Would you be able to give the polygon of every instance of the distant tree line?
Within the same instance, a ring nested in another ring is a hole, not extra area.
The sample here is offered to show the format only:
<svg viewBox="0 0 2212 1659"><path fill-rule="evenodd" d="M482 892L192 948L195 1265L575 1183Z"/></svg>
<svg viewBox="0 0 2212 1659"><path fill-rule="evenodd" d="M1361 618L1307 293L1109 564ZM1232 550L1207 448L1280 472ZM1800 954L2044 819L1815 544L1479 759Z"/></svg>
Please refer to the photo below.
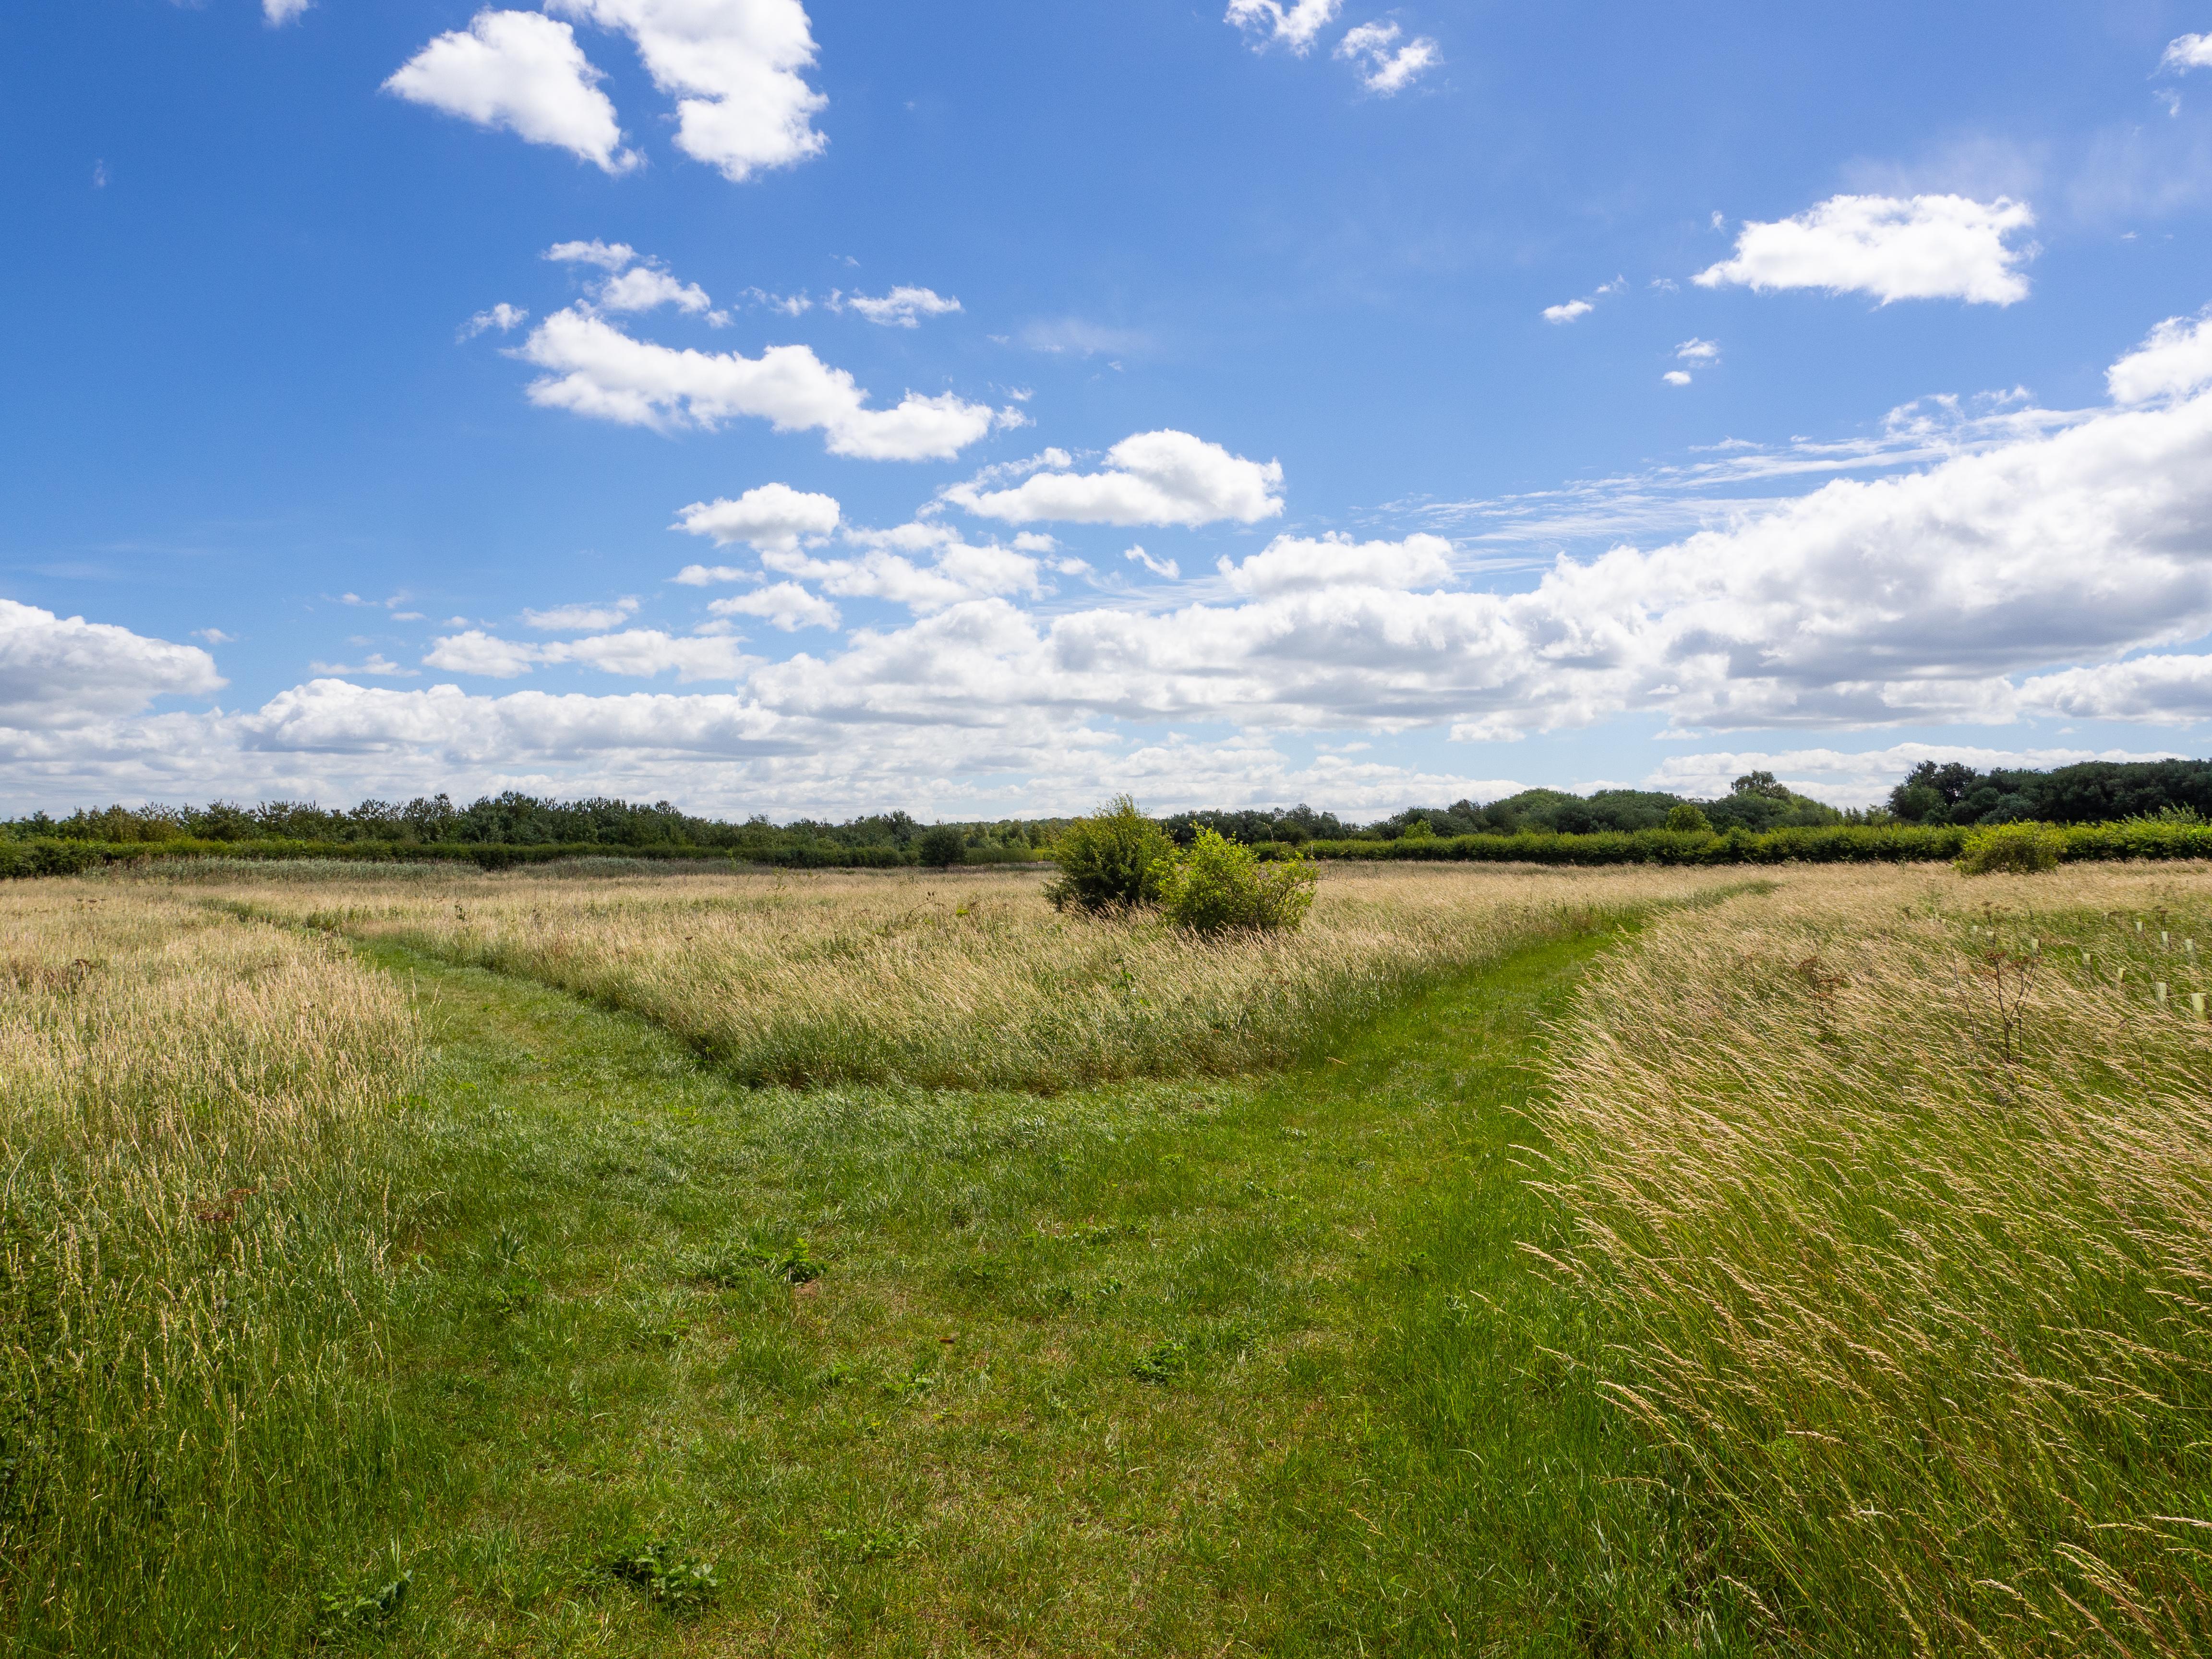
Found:
<svg viewBox="0 0 2212 1659"><path fill-rule="evenodd" d="M1036 858L1057 839L1070 820L1048 817L926 824L902 811L830 820L715 819L684 812L665 800L647 805L599 797L564 801L508 792L457 806L446 793L397 803L370 799L348 809L299 802L82 809L58 819L41 811L0 824L12 839L112 844L293 842L322 847L583 848L701 853L770 861L869 854L868 862L987 862ZM1764 770L1737 777L1726 794L1704 800L1652 790L1606 789L1584 796L1540 787L1481 805L1465 799L1443 807L1414 806L1362 826L1309 806L1178 812L1157 821L1176 846L1188 848L1205 830L1242 845L1394 841L1484 835L1628 833L1656 830L1764 832L1848 824L1973 826L2028 820L2077 825L2162 816L2212 817L2212 760L2087 763L2042 772L1922 763L1892 792L1887 807L1841 811L1791 791Z"/></svg>
<svg viewBox="0 0 2212 1659"><path fill-rule="evenodd" d="M349 809L325 808L313 803L270 802L248 806L218 801L204 807L144 806L81 810L58 819L40 811L3 826L18 839L52 838L131 844L187 840L227 843L282 841L338 846L561 846L619 850L690 848L740 855L807 847L908 852L933 829L902 811L860 817L842 823L803 819L779 825L759 815L741 822L689 815L665 800L648 805L603 798L562 801L508 792L457 807L445 793L399 804L369 799ZM963 852L1027 856L1050 842L1065 819L1010 819L943 826L958 832Z"/></svg>
<svg viewBox="0 0 2212 1659"><path fill-rule="evenodd" d="M2132 818L2191 814L2212 819L2212 760L2167 760L2140 763L2089 762L2046 771L2001 769L1983 772L1960 763L1923 762L1890 793L1888 810L1899 822L1923 824L1989 825L2020 821L2070 823L2112 823Z"/></svg>

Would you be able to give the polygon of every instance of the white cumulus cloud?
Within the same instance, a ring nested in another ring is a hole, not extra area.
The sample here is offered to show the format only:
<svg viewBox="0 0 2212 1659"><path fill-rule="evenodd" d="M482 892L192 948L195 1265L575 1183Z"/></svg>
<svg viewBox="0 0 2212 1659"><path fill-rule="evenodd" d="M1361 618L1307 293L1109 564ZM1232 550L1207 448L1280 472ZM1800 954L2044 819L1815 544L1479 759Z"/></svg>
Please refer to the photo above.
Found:
<svg viewBox="0 0 2212 1659"><path fill-rule="evenodd" d="M1287 8L1279 0L1231 0L1224 21L1251 33L1255 50L1279 42L1294 52L1303 56L1340 12L1342 0L1295 0Z"/></svg>
<svg viewBox="0 0 2212 1659"><path fill-rule="evenodd" d="M805 345L770 346L757 358L674 349L636 339L596 315L569 307L541 322L516 355L547 372L529 386L532 403L588 416L661 429L690 425L708 429L739 416L766 419L779 431L821 430L832 453L877 459L946 459L988 434L997 417L990 409L945 393L929 398L909 391L893 409L872 409L848 372L827 367Z"/></svg>
<svg viewBox="0 0 2212 1659"><path fill-rule="evenodd" d="M821 152L828 141L811 124L828 101L802 77L817 54L801 0L547 0L548 10L629 34L657 88L677 97L677 148L738 183L761 171L793 165Z"/></svg>
<svg viewBox="0 0 2212 1659"><path fill-rule="evenodd" d="M2035 222L2028 204L2002 197L1985 204L1959 195L1923 195L1905 198L1866 195L1838 195L1787 220L1743 224L1733 258L1709 267L1692 279L1701 286L1743 285L1761 291L1798 288L1871 294L1885 305L1899 300L1945 298L2006 306L2027 297L2029 284L2019 268L2034 252L2006 240Z"/></svg>
<svg viewBox="0 0 2212 1659"><path fill-rule="evenodd" d="M382 678L417 678L420 671L405 667L391 660L380 653L372 653L359 665L348 665L313 661L309 665L313 672L320 675Z"/></svg>
<svg viewBox="0 0 2212 1659"><path fill-rule="evenodd" d="M639 264L608 278L597 290L596 304L603 309L620 313L644 312L667 303L690 314L708 312L713 302L706 292L696 283L684 283L663 269Z"/></svg>
<svg viewBox="0 0 2212 1659"><path fill-rule="evenodd" d="M1353 65L1366 89L1384 96L1393 95L1442 59L1438 44L1430 37L1417 37L1399 46L1401 31L1396 23L1369 22L1349 30L1334 50L1334 56Z"/></svg>
<svg viewBox="0 0 2212 1659"><path fill-rule="evenodd" d="M1359 543L1341 533L1311 538L1283 534L1238 565L1224 556L1218 567L1235 591L1243 593L1270 594L1324 587L1371 586L1398 590L1440 586L1451 580L1450 543L1433 534L1415 533L1398 541L1377 540Z"/></svg>
<svg viewBox="0 0 2212 1659"><path fill-rule="evenodd" d="M2177 38L2169 44L2161 58L2160 67L2170 70L2183 70L2194 68L2212 68L2212 33L2189 33Z"/></svg>
<svg viewBox="0 0 2212 1659"><path fill-rule="evenodd" d="M1753 770L1765 770L1794 791L1840 807L1880 804L1908 772L1923 761L1960 762L1984 771L1994 769L2045 769L2094 760L2129 762L2166 758L2166 753L2042 747L2008 749L1911 742L1856 752L1821 747L1776 751L1743 750L1670 756L1644 781L1648 787L1709 799L1726 794L1734 779Z"/></svg>
<svg viewBox="0 0 2212 1659"><path fill-rule="evenodd" d="M588 264L609 271L619 271L638 258L635 251L629 244L607 242L593 238L589 240L570 240L556 243L549 247L544 257L550 261Z"/></svg>
<svg viewBox="0 0 2212 1659"><path fill-rule="evenodd" d="M574 664L618 675L648 678L673 670L679 680L739 679L750 665L735 640L715 636L678 638L654 629L631 629L547 643L507 641L474 629L461 634L436 640L422 662L434 669L506 679L530 673L535 665Z"/></svg>
<svg viewBox="0 0 2212 1659"><path fill-rule="evenodd" d="M1108 470L1090 473L1056 471L1036 472L1010 489L985 489L972 483L948 489L945 497L974 514L1017 524L1048 520L1131 526L1146 525L1194 526L1225 520L1250 524L1282 513L1282 468L1278 461L1255 463L1188 433L1170 429L1133 434L1107 451Z"/></svg>
<svg viewBox="0 0 2212 1659"><path fill-rule="evenodd" d="M562 148L613 174L637 166L639 157L622 148L619 125L612 103L597 85L601 73L586 60L568 25L536 13L485 9L477 13L466 29L437 36L383 84L385 91L488 127L504 128L532 143Z"/></svg>
<svg viewBox="0 0 2212 1659"><path fill-rule="evenodd" d="M271 27L279 27L298 17L309 7L312 0L262 0L265 23Z"/></svg>
<svg viewBox="0 0 2212 1659"><path fill-rule="evenodd" d="M1571 322L1591 313L1595 308L1591 302L1578 298L1543 308L1541 314L1545 321L1558 324Z"/></svg>
<svg viewBox="0 0 2212 1659"><path fill-rule="evenodd" d="M2156 325L2142 345L2112 365L2106 374L2109 394L2117 404L2132 404L2194 392L2212 383L2212 310L2191 319L2171 318Z"/></svg>
<svg viewBox="0 0 2212 1659"><path fill-rule="evenodd" d="M499 302L489 309L474 313L459 331L459 337L465 341L490 330L508 332L528 319L529 312L506 302Z"/></svg>
<svg viewBox="0 0 2212 1659"><path fill-rule="evenodd" d="M1267 733L1443 730L1466 740L1498 741L1632 714L1664 717L1677 733L1837 731L2074 719L2176 722L2211 717L2212 485L2212 393L2160 372L2141 399L2063 414L2014 408L1965 447L1877 452L1884 465L1918 468L1751 507L1699 533L1553 562L1531 586L1472 591L1440 539L1281 537L1164 609L1127 601L1072 609L1051 593L1053 544L977 545L936 519L860 531L820 515L784 545L769 527L756 567L701 574L741 585L719 614L802 629L847 599L901 604L914 614L775 662L744 657L729 632L680 638L643 628L520 642L470 628L434 642L428 665L512 680L557 664L728 682L730 695L477 697L446 686L404 692L315 681L246 714L131 714L153 696L215 684L205 654L22 607L0 611L0 702L31 709L0 720L0 787L189 796L234 787L312 793L317 779L355 778L355 793L447 787L445 780L571 780L613 793L668 793L710 760L730 792L797 805L935 799L933 780L984 778L1030 805L1120 787L1228 800L1245 787L1395 806L1429 787L1404 768L1300 772L1269 757ZM1917 757L1905 745L1866 755L1791 747L1802 738L1709 745L1786 757L1766 769L1826 799L1875 797ZM1668 763L1698 793L1762 763L1706 752ZM1065 454L986 473L974 490L1079 477ZM1212 747L1134 733L1200 722L1242 734ZM2163 350L2194 322L2154 330L2142 351Z"/></svg>
<svg viewBox="0 0 2212 1659"><path fill-rule="evenodd" d="M226 684L207 651L137 634L118 625L86 622L81 616L64 619L40 608L0 598L0 724L32 727L74 725L95 717L136 713L161 695L207 695Z"/></svg>
<svg viewBox="0 0 2212 1659"><path fill-rule="evenodd" d="M876 325L915 328L920 317L957 313L963 309L957 299L941 296L927 287L898 286L879 297L834 293L829 303L833 310L850 309Z"/></svg>
<svg viewBox="0 0 2212 1659"><path fill-rule="evenodd" d="M744 540L761 550L795 548L802 538L826 537L836 529L842 514L839 501L827 495L798 490L781 483L769 483L747 490L737 498L692 503L681 509L675 527L690 534L710 537L720 545ZM694 565L675 580L696 585L702 579L691 574L702 568Z"/></svg>
<svg viewBox="0 0 2212 1659"><path fill-rule="evenodd" d="M2073 668L2027 678L2020 689L2023 709L2068 719L2134 720L2174 724L2212 719L2212 657L2198 654L2150 654L2092 666Z"/></svg>
<svg viewBox="0 0 2212 1659"><path fill-rule="evenodd" d="M762 538L732 537L754 541L763 570L811 582L835 597L880 599L927 615L978 598L1039 595L1044 591L1041 562L1031 555L1037 549L969 544L959 532L941 524L913 521L885 530L848 528L842 536L850 553L829 554L801 546L802 533L818 541L818 532L835 526L835 519L823 515L781 538L773 532L781 526L771 519ZM737 566L687 565L673 580L690 586L761 580L761 572ZM745 604L718 601L709 608L718 615L754 614ZM781 521L791 526L795 514ZM799 498L827 502L827 497Z"/></svg>
<svg viewBox="0 0 2212 1659"><path fill-rule="evenodd" d="M795 548L764 550L761 555L762 566L778 574L814 582L827 593L842 598L872 598L899 605L924 616L975 600L1013 596L1037 597L1044 591L1040 561L1026 553L993 544L973 545L948 526L916 521L884 530L850 530L846 539L861 550L850 556L819 556Z"/></svg>
<svg viewBox="0 0 2212 1659"><path fill-rule="evenodd" d="M626 596L610 604L598 605L584 604L563 605L543 610L526 609L522 614L528 626L544 631L587 631L617 628L638 609L638 599Z"/></svg>
<svg viewBox="0 0 2212 1659"><path fill-rule="evenodd" d="M840 621L840 613L834 605L795 582L785 581L769 585L743 595L715 600L708 608L720 617L746 616L763 619L787 633L803 628L836 629Z"/></svg>

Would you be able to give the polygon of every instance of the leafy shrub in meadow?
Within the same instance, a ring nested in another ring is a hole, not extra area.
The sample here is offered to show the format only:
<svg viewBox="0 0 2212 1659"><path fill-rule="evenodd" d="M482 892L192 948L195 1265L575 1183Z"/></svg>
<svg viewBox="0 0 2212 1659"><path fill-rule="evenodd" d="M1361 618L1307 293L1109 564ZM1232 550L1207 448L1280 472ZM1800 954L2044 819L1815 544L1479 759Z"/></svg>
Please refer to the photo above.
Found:
<svg viewBox="0 0 2212 1659"><path fill-rule="evenodd" d="M1996 872L2031 873L2055 869L2066 848L2066 832L2042 823L2019 822L1970 831L1956 866L1962 873L1971 875Z"/></svg>
<svg viewBox="0 0 2212 1659"><path fill-rule="evenodd" d="M924 866L944 868L964 862L966 837L957 826L939 824L923 830L915 841L918 862Z"/></svg>
<svg viewBox="0 0 2212 1659"><path fill-rule="evenodd" d="M1250 848L1228 842L1211 830L1200 829L1190 846L1162 870L1158 881L1159 901L1167 917L1178 926L1204 934L1244 930L1264 931L1296 928L1312 902L1316 877L1311 863L1297 856L1264 866Z"/></svg>
<svg viewBox="0 0 2212 1659"><path fill-rule="evenodd" d="M1126 910L1155 899L1160 871L1175 855L1174 843L1158 825L1141 813L1131 796L1115 797L1094 814L1072 822L1054 844L1053 854L1061 874L1046 888L1046 896L1058 908L1073 908L1093 912Z"/></svg>

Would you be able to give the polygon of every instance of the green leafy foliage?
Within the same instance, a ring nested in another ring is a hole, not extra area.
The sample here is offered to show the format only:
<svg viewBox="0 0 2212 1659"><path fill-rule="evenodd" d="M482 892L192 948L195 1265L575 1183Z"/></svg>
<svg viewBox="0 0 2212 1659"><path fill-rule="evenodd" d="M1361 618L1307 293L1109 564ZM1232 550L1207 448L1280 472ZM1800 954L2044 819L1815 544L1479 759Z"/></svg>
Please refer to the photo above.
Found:
<svg viewBox="0 0 2212 1659"><path fill-rule="evenodd" d="M2054 827L2035 823L2012 823L1971 830L1955 867L1968 876L1996 872L2031 873L2055 869L2066 848L2066 833Z"/></svg>
<svg viewBox="0 0 2212 1659"><path fill-rule="evenodd" d="M797 1286L821 1278L824 1265L811 1254L806 1237L757 1234L747 1238L726 1242L706 1251L695 1263L691 1275L702 1282L723 1288L735 1287L761 1274Z"/></svg>
<svg viewBox="0 0 2212 1659"><path fill-rule="evenodd" d="M459 806L444 794L398 804L368 799L350 808L325 808L311 802L266 801L250 806L220 801L203 806L120 805L81 810L58 819L43 811L0 823L0 874L49 874L131 855L332 856L371 859L439 857L471 860L488 868L592 852L637 858L728 858L798 867L866 867L913 864L927 830L906 811L871 814L839 823L801 818L780 825L758 814L741 822L689 815L665 801L647 805L606 798L563 801L509 792ZM1059 828L1058 821L1010 819L941 826L962 840L967 862L1019 862L1035 859Z"/></svg>
<svg viewBox="0 0 2212 1659"><path fill-rule="evenodd" d="M1164 914L1175 925L1204 934L1296 928L1312 903L1316 878L1310 862L1298 856L1264 865L1251 849L1226 841L1210 830L1200 829L1190 847L1175 856L1158 875L1158 896Z"/></svg>
<svg viewBox="0 0 2212 1659"><path fill-rule="evenodd" d="M1900 819L1913 823L1970 825L2031 820L2062 824L2109 823L2160 814L2170 809L2212 812L2212 760L2171 760L2143 763L2089 762L2046 771L2002 769L1982 772L1963 763L1921 762L1890 794L1889 809Z"/></svg>
<svg viewBox="0 0 2212 1659"><path fill-rule="evenodd" d="M672 1540L664 1539L634 1542L618 1555L609 1569L615 1577L644 1589L654 1602L673 1612L689 1613L704 1610L719 1598L721 1588L714 1564L690 1559Z"/></svg>
<svg viewBox="0 0 2212 1659"><path fill-rule="evenodd" d="M319 1600L313 1639L317 1645L335 1647L357 1634L380 1629L397 1618L405 1603L411 1583L411 1573L402 1572L396 1577L370 1590L326 1593Z"/></svg>
<svg viewBox="0 0 2212 1659"><path fill-rule="evenodd" d="M1705 812L1695 804L1684 802L1670 809L1665 820L1664 828L1672 832L1709 833L1711 826Z"/></svg>
<svg viewBox="0 0 2212 1659"><path fill-rule="evenodd" d="M1131 1366L1131 1375L1140 1381L1156 1383L1169 1383L1182 1376L1188 1367L1189 1356L1187 1343L1173 1339L1162 1339L1144 1352Z"/></svg>
<svg viewBox="0 0 2212 1659"><path fill-rule="evenodd" d="M918 863L925 866L944 868L965 862L966 838L963 830L956 825L938 824L922 831L914 842Z"/></svg>
<svg viewBox="0 0 2212 1659"><path fill-rule="evenodd" d="M1061 873L1046 890L1046 896L1057 908L1075 908L1097 913L1127 910L1156 899L1160 871L1174 854L1174 844L1159 825L1142 814L1133 799L1126 795L1115 798L1093 814L1070 823L1050 849Z"/></svg>

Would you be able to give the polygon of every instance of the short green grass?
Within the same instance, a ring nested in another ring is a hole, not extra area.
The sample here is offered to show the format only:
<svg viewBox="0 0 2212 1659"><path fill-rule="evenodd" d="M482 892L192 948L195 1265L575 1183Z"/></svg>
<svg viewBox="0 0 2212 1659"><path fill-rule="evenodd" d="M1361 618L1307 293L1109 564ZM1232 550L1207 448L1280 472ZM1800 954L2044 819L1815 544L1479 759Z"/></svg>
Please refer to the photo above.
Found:
<svg viewBox="0 0 2212 1659"><path fill-rule="evenodd" d="M1609 934L1597 931L1527 951L1330 1041L1316 1065L1267 1079L1133 1085L1042 1097L879 1087L750 1091L727 1082L654 1027L539 987L374 946L372 959L416 981L436 1048L418 1165L439 1188L412 1238L393 1343L395 1457L375 1534L325 1567L300 1621L321 1646L392 1653L1631 1653L1729 1645L1704 1619L1697 1563L1638 1469L1645 1456L1571 1357L1590 1334L1520 1248L1549 1224L1525 1184L1542 1026Z"/></svg>

